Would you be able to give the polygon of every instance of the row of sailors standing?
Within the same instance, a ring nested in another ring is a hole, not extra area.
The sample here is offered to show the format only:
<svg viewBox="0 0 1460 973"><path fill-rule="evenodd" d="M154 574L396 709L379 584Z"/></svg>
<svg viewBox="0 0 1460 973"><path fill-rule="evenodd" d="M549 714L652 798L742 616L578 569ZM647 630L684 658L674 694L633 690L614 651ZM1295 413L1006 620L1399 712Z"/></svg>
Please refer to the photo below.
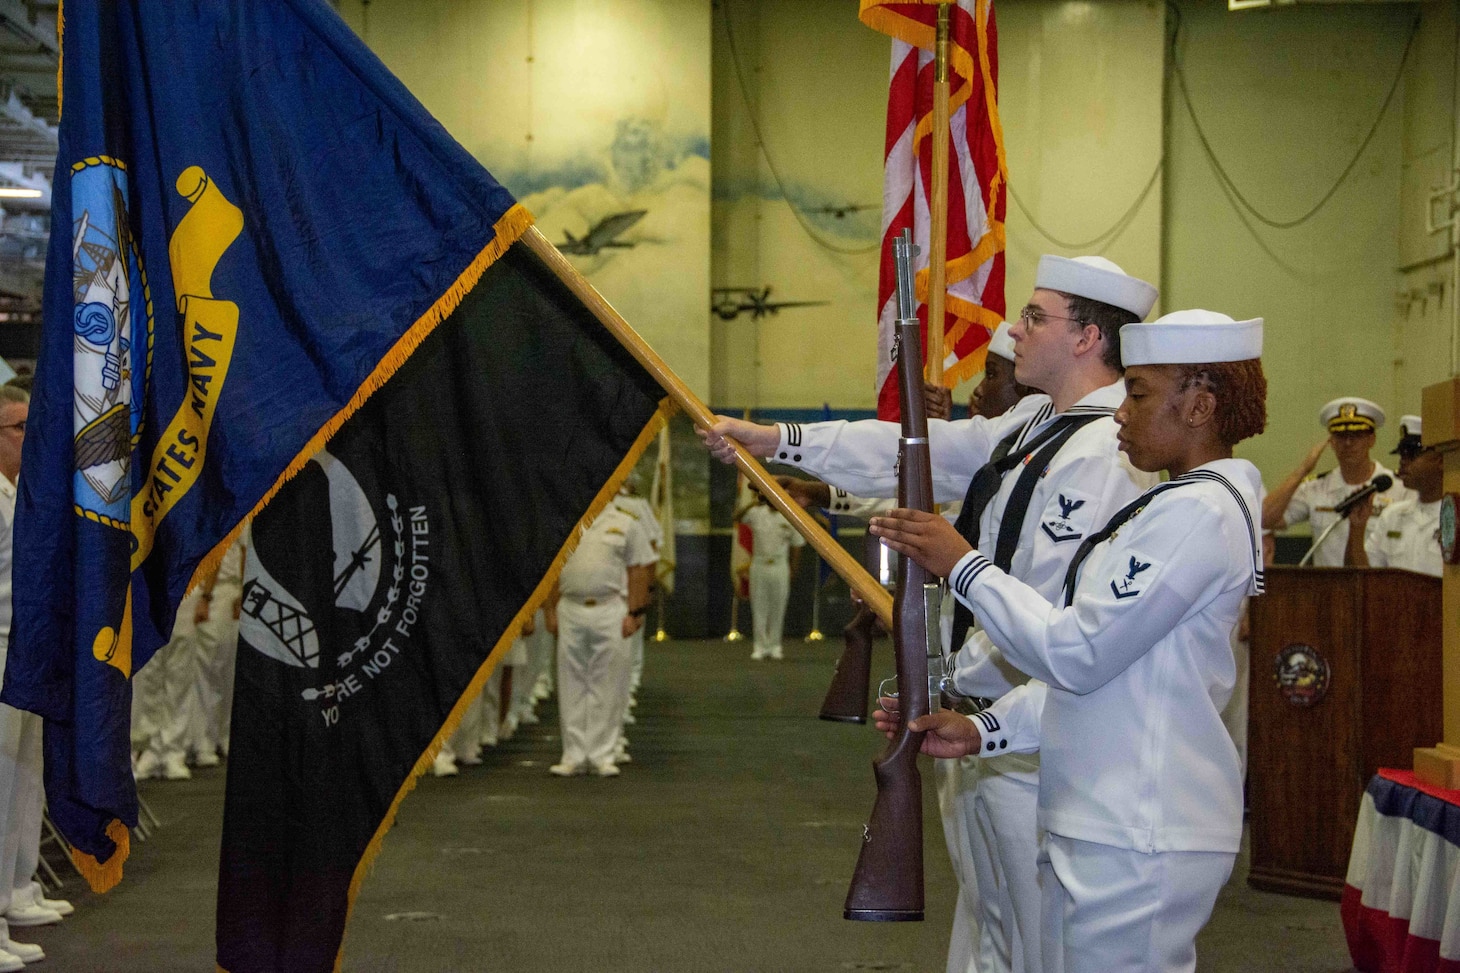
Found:
<svg viewBox="0 0 1460 973"><path fill-rule="evenodd" d="M480 765L483 750L511 738L520 725L537 723L536 704L558 690L564 744L563 757L551 770L561 777L592 771L603 777L619 775L618 765L630 761L624 726L635 721L632 712L644 665L643 623L658 557L661 529L647 502L625 487L583 532L549 604L535 614L500 659L453 733L444 740L431 768L436 777L457 776L460 765ZM172 639L135 678L132 723L135 777L188 780L192 767L215 767L226 756L244 560L249 537L246 529L224 557L216 574L186 596L179 609Z"/></svg>
<svg viewBox="0 0 1460 973"><path fill-rule="evenodd" d="M949 581L959 606L952 637L959 693L999 700L972 719L946 710L913 727L930 731L924 746L941 758L983 755L975 773L959 775L959 840L969 861L957 868L965 899L976 903L978 939L950 949L949 970L1192 970L1195 939L1230 871L1241 839L1241 761L1219 715L1237 680L1230 641L1242 599L1260 588L1260 479L1251 464L1231 458L1231 447L1265 425L1265 384L1259 362L1262 324L1205 311L1176 312L1144 325L1157 290L1101 257L1040 260L1034 293L1010 330L1016 382L1036 389L999 416L929 424L936 501L963 500L957 528L938 516L899 511L873 518L871 531ZM722 418L705 438L715 456L729 461L728 436L758 455L797 466L856 498L896 496L897 427L875 422L764 426ZM891 731L898 715L882 711L879 725Z"/></svg>
<svg viewBox="0 0 1460 973"><path fill-rule="evenodd" d="M134 754L134 776L139 780L158 778L181 781L191 777L190 767L215 768L227 753L245 557L250 541L247 525L223 556L216 571L185 596L178 609L171 641L158 652L154 661L138 670L133 681L132 738Z"/></svg>
<svg viewBox="0 0 1460 973"><path fill-rule="evenodd" d="M600 777L618 777L620 765L631 762L626 726L635 722L633 712L644 666L644 626L662 539L660 526L648 503L627 484L581 532L545 606L526 622L522 632L492 671L479 698L468 708L456 732L445 741L432 769L436 776L456 776L459 764L480 765L482 750L512 737L520 725L538 722L535 704L557 690L563 748L560 759L548 769L554 776L569 777L590 773Z"/></svg>

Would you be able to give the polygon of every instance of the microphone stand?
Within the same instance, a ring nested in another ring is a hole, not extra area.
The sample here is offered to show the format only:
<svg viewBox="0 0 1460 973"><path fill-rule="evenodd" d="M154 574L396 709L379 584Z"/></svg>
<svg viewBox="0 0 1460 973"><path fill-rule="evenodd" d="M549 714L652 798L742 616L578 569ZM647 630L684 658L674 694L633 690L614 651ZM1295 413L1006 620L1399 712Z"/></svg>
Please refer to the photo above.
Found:
<svg viewBox="0 0 1460 973"><path fill-rule="evenodd" d="M1318 549L1331 533L1341 524L1347 522L1349 513L1353 508L1352 502L1357 494L1368 488L1383 479L1389 479L1389 485L1382 488L1386 490L1393 486L1392 478L1383 475L1374 477L1344 500L1340 502L1337 506L1349 505L1342 513L1338 513L1338 518L1321 533L1298 564L1299 567L1307 565ZM1377 488L1371 491L1370 496L1376 495L1383 491Z"/></svg>
<svg viewBox="0 0 1460 973"><path fill-rule="evenodd" d="M1314 556L1317 550L1327 538L1339 525L1348 521L1347 512L1326 528L1318 537L1299 562L1298 567L1306 566Z"/></svg>

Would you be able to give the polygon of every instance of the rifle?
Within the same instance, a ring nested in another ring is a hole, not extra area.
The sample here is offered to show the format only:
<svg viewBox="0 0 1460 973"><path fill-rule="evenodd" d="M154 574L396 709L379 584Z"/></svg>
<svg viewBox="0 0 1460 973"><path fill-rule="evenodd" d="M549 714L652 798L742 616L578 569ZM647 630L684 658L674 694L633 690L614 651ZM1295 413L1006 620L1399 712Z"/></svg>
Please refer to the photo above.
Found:
<svg viewBox="0 0 1460 973"><path fill-rule="evenodd" d="M870 687L871 660L877 621L874 613L865 606L859 606L853 618L843 629L844 647L819 713L819 719L837 722L865 724L867 720L867 703Z"/></svg>
<svg viewBox="0 0 1460 973"><path fill-rule="evenodd" d="M867 701L869 696L873 645L878 629L878 617L864 604L860 604L852 619L843 630L844 650L837 663L832 680L821 707L819 718L830 721L863 724L867 723ZM875 563L881 545L874 535L867 534L864 564Z"/></svg>
<svg viewBox="0 0 1460 973"><path fill-rule="evenodd" d="M936 669L941 677L941 647L938 621L940 584L910 557L898 558L898 587L894 602L893 634L896 663L900 725L897 733L873 764L878 791L869 822L864 827L863 842L844 908L844 918L865 921L921 921L924 917L922 808L921 783L917 760L924 734L908 730L909 722L929 713L939 697L929 675ZM927 421L922 394L923 371L920 326L915 311L911 262L913 253L910 230L894 241L898 310L894 348L900 383L902 437L899 450L899 505L931 512L933 503Z"/></svg>

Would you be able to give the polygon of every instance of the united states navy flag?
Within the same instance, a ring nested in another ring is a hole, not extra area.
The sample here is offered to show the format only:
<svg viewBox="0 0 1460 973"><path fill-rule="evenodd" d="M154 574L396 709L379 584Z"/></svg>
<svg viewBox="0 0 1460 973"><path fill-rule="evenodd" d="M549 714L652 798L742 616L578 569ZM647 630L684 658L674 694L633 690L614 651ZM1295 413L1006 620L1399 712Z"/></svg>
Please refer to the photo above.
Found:
<svg viewBox="0 0 1460 973"><path fill-rule="evenodd" d="M463 694L486 677L494 649L509 642L576 534L650 435L660 406L658 387L518 242L532 219L409 95L321 0L66 0L62 36L62 114L46 284L44 338L22 466L15 541L14 629L0 700L44 715L48 807L94 888L118 882L137 805L129 763L130 676L168 639L180 597L282 486L302 498L261 519L243 612L258 634L242 650L236 719L280 723L271 764L236 730L233 744L253 772L299 787L330 761L361 796L347 840L329 845L331 860L278 857L311 843L295 833L276 846L237 838L264 833L237 767L231 768L223 904L234 880L282 889L303 866L329 872L315 890L330 904L324 937L339 936L350 886ZM226 929L279 944L274 961L244 955L237 969L311 969L286 961L289 930L272 939L248 923L283 923L278 913L220 923L220 957ZM298 525L298 560L280 559L279 524ZM492 562L461 545L463 531L493 535ZM413 677L385 691L364 667ZM377 737L361 737L354 717L382 721Z"/></svg>

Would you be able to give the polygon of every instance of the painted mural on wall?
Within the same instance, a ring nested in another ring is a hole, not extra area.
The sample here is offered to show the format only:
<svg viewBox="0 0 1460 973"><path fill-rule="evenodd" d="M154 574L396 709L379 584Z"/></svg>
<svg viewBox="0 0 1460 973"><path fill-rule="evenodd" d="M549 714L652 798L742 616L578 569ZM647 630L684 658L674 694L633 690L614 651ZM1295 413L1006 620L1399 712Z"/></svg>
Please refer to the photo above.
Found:
<svg viewBox="0 0 1460 973"><path fill-rule="evenodd" d="M626 116L618 121L610 144L584 147L581 154L547 173L506 173L503 181L536 216L540 230L551 239L690 385L703 396L708 372L708 310L703 303L709 288L709 204L710 170L707 135L671 136L653 119Z"/></svg>
<svg viewBox="0 0 1460 973"><path fill-rule="evenodd" d="M538 226L702 399L709 397L710 185L710 0L366 0L341 0L339 12L433 115L536 216ZM675 426L676 509L684 519L707 518L705 456L682 421Z"/></svg>

